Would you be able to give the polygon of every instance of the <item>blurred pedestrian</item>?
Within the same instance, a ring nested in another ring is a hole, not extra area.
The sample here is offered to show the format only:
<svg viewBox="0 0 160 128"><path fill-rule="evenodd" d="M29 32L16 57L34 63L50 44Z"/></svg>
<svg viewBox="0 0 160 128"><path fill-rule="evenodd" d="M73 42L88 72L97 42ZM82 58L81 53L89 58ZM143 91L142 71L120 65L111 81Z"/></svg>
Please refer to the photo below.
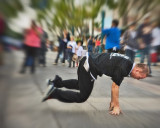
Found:
<svg viewBox="0 0 160 128"><path fill-rule="evenodd" d="M95 53L95 48L96 40L93 36L92 41L92 53Z"/></svg>
<svg viewBox="0 0 160 128"><path fill-rule="evenodd" d="M34 20L32 20L31 25L31 27L25 31L25 39L24 43L25 47L25 57L20 73L25 73L27 65L28 66L32 67L31 68L31 73L34 73L35 71L35 60L37 56L39 48L41 47L41 39L42 29L37 26Z"/></svg>
<svg viewBox="0 0 160 128"><path fill-rule="evenodd" d="M152 32L151 34L152 28L150 24L150 16L146 16L148 17L145 17L143 22L139 27L137 31L137 36L139 44L141 59L140 58L140 63L144 63L145 56L147 59L147 63L149 67L150 71L149 77L150 75L151 77L151 72L152 74L151 69L150 54L150 50L152 39Z"/></svg>
<svg viewBox="0 0 160 128"><path fill-rule="evenodd" d="M136 23L135 22L130 25L128 30L126 30L122 38L122 41L125 46L125 52L126 56L128 56L131 60L132 61L134 62L135 59L135 55L136 53L139 48L139 46L137 40L137 34L136 27Z"/></svg>
<svg viewBox="0 0 160 128"><path fill-rule="evenodd" d="M65 46L64 51L65 52L62 62L63 65L65 65L65 60L69 59L68 58L68 54L67 47L68 42L71 40L70 38L70 34L66 29L63 31L65 39L64 37Z"/></svg>
<svg viewBox="0 0 160 128"><path fill-rule="evenodd" d="M121 33L119 28L118 27L119 21L115 19L112 21L112 23L111 28L107 29L103 29L102 31L102 35L103 34L107 36L106 40L105 49L108 53L115 52L113 53L118 53L118 52L120 48L120 37Z"/></svg>
<svg viewBox="0 0 160 128"><path fill-rule="evenodd" d="M67 49L68 53L69 66L67 67L71 67L71 63L73 62L73 67L75 67L75 61L72 60L73 55L76 54L76 47L77 45L75 41L74 42L74 38L75 37L71 36L71 41L68 42L67 47L68 51Z"/></svg>
<svg viewBox="0 0 160 128"><path fill-rule="evenodd" d="M57 55L54 63L53 64L53 65L57 65L58 63L59 58L62 53L64 57L64 51L63 53L64 49L64 43L63 39L59 36L58 37L57 36L58 40L59 43Z"/></svg>
<svg viewBox="0 0 160 128"><path fill-rule="evenodd" d="M151 59L154 67L155 66L156 66L158 61L158 57L160 50L160 27L159 29L158 25L157 21L156 21L152 23L152 28L153 26L152 33L152 37L153 39L151 43L151 51L153 51L153 53L151 53Z"/></svg>
<svg viewBox="0 0 160 128"><path fill-rule="evenodd" d="M42 31L41 40L41 46L39 50L39 64L43 66L44 67L46 67L46 52L48 51L47 48L47 44L48 36L47 31L46 33L43 29Z"/></svg>
<svg viewBox="0 0 160 128"><path fill-rule="evenodd" d="M104 74L111 77L113 84L112 82L111 97L110 107L109 109L111 114L115 115L119 115L121 112L119 102L119 87L123 80L123 79L129 75L134 78L140 80L138 79L142 79L146 77L149 71L148 70L148 66L144 64L136 64L132 62L129 58L129 57L116 53L103 53L101 54L91 54L88 56L82 58L79 65L77 73L78 73L78 79L62 80L62 78L57 75L56 76L54 80L49 80L48 82L49 84L47 90L44 94L42 101L43 102L49 99L56 99L62 102L69 103L81 103L86 101L90 95L92 91L94 83L94 82L97 78L98 75L101 76ZM64 88L79 90L79 92L75 91L64 90L58 89L63 87L64 87L66 87Z"/></svg>
<svg viewBox="0 0 160 128"><path fill-rule="evenodd" d="M58 36L59 47L58 50L57 56L54 63L53 64L53 65L57 65L58 63L58 62L60 55L63 55L63 57L61 61L63 66L64 64L65 66L65 61L67 58L67 44L70 39L69 34L65 29L63 32L63 33L62 37Z"/></svg>
<svg viewBox="0 0 160 128"><path fill-rule="evenodd" d="M96 41L95 44L96 42L95 47L95 53L98 53L100 50L101 41L100 43L100 37L97 37Z"/></svg>
<svg viewBox="0 0 160 128"><path fill-rule="evenodd" d="M83 36L83 41L82 39L83 44L82 45L84 50L87 50L87 41L85 36Z"/></svg>
<svg viewBox="0 0 160 128"><path fill-rule="evenodd" d="M82 57L83 50L82 43L83 42L79 41L78 40L76 49L76 53L78 57L78 58L76 62L76 66L77 68Z"/></svg>
<svg viewBox="0 0 160 128"><path fill-rule="evenodd" d="M54 46L54 42L53 41L49 41L49 46L51 51L55 50L54 49L53 44Z"/></svg>
<svg viewBox="0 0 160 128"><path fill-rule="evenodd" d="M93 40L92 36L90 36L87 42L88 52L92 53L93 49Z"/></svg>

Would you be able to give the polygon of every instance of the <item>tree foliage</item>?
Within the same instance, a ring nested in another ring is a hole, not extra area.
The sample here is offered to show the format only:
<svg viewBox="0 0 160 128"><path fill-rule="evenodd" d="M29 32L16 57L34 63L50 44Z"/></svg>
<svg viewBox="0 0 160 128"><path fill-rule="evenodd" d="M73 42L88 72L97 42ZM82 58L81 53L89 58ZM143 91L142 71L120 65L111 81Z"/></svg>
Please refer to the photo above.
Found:
<svg viewBox="0 0 160 128"><path fill-rule="evenodd" d="M22 3L18 0L7 0L3 1L1 0L0 8L0 12L4 15L5 19L7 19L12 18L17 16L18 11L23 11L23 7Z"/></svg>
<svg viewBox="0 0 160 128"><path fill-rule="evenodd" d="M140 18L144 15L150 11L160 4L160 0L143 0L139 1L131 0L88 0L84 2L83 3L79 2L81 4L77 5L76 5L74 0L32 0L31 5L32 7L36 8L36 9L38 13L38 17L39 21L42 19L46 20L47 23L47 11L51 12L53 15L53 16L49 18L52 20L52 24L50 24L50 27L53 29L57 28L62 29L66 28L70 29L74 26L75 29L78 30L78 28L82 29L84 25L84 21L88 19L92 19L93 22L92 23L94 26L94 20L97 16L102 6L103 8L104 4L106 6L110 9L117 9L118 11L119 17L125 18L128 16L129 12L135 9L137 10L137 13L141 13ZM54 12L53 10L54 7Z"/></svg>

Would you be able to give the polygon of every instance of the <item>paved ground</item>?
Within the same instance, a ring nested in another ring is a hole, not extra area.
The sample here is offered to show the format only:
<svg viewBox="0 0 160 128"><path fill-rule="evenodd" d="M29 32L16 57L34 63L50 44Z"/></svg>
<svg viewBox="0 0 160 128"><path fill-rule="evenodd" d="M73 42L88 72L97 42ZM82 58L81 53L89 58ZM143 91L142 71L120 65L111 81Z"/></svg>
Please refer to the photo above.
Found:
<svg viewBox="0 0 160 128"><path fill-rule="evenodd" d="M23 75L18 74L20 67L23 60L23 54L20 50L15 52L5 54L5 61L6 65L1 67L0 68L0 128L106 128L159 128L160 122L160 76L160 66L152 67L153 71L153 77L148 78L144 80L135 80L131 78L126 78L121 85L120 92L120 105L123 112L120 116L113 116L108 113L108 109L110 100L110 90L112 82L109 77L105 76L99 78L96 82L92 93L89 99L85 103L79 104L75 103L71 104L62 103L56 100L50 100L44 103L41 103L42 95L46 87L45 82L46 78L53 78L56 74L60 75L64 79L77 78L76 72L76 68L69 69L66 64L64 67L60 64L56 66L52 65L53 64L56 53L50 52L47 53L47 68L37 67L37 72L33 75L30 74L29 70Z"/></svg>

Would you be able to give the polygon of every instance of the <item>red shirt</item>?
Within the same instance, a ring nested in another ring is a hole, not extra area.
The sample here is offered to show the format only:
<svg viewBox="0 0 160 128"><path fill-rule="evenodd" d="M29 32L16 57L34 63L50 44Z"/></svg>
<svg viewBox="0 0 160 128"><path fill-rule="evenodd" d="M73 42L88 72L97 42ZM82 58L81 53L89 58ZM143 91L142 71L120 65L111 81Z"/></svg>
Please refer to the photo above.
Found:
<svg viewBox="0 0 160 128"><path fill-rule="evenodd" d="M96 41L96 46L100 46L101 42L100 41Z"/></svg>
<svg viewBox="0 0 160 128"><path fill-rule="evenodd" d="M37 48L41 47L40 43L40 39L39 35L35 32L35 30L31 28L32 29L27 30L25 37L25 44L28 46L35 47L39 47ZM41 35L42 33L42 29L41 28L37 28L37 30L38 30Z"/></svg>

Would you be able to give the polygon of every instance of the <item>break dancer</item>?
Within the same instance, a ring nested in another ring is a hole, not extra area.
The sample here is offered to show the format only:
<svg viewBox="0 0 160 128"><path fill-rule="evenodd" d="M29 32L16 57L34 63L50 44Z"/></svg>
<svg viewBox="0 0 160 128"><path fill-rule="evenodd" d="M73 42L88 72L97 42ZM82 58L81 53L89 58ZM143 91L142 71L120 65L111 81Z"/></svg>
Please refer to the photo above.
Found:
<svg viewBox="0 0 160 128"><path fill-rule="evenodd" d="M121 112L119 102L119 89L120 85L124 78L125 77L130 76L134 78L139 80L140 79L146 78L149 72L148 66L145 64L140 64L142 63L137 64L133 63L129 58L129 57L116 53L103 53L99 54L93 54L87 55L81 59L78 69L77 73L78 75L78 80L74 79L66 80L62 80L57 74L54 80L49 80L48 83L48 87L45 93L44 94L42 101L43 102L49 99L56 99L62 102L71 103L81 103L86 101L90 95L92 91L94 83L94 82L97 78L98 75L101 76L104 74L111 77L111 78L113 82L111 90L111 99L110 106L109 110L112 115L119 115ZM74 89L79 90L79 92L75 91L65 90L59 89L63 87L70 89Z"/></svg>

